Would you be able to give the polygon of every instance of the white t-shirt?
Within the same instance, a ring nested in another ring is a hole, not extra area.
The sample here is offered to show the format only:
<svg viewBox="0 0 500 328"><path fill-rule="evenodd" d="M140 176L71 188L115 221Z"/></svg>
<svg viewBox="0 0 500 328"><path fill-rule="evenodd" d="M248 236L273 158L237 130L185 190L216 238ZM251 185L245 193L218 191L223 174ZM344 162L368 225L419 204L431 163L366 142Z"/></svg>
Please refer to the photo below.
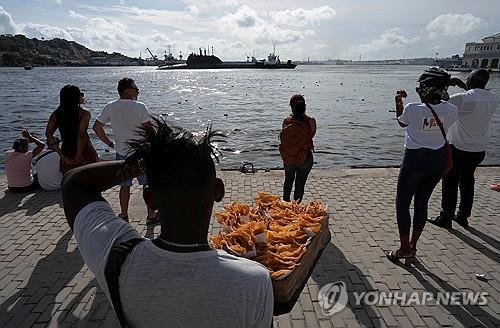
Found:
<svg viewBox="0 0 500 328"><path fill-rule="evenodd" d="M136 131L142 124L151 120L147 107L142 103L134 100L124 99L117 99L105 105L101 113L97 118L98 121L104 124L111 123L112 128L115 139L115 149L118 154L125 155L129 152L129 147L126 142L138 137Z"/></svg>
<svg viewBox="0 0 500 328"><path fill-rule="evenodd" d="M34 160L34 172L38 174L38 180L41 187L46 190L57 190L61 188L61 183L63 175L60 171L60 158L58 154L54 150L44 149Z"/></svg>
<svg viewBox="0 0 500 328"><path fill-rule="evenodd" d="M162 327L166 325L170 327L263 327L267 328L271 326L273 309L273 293L271 280L268 270L259 263L230 255L224 251L216 250L188 253L175 253L157 247L147 239L137 245L124 262L119 280L120 296L126 319L131 327ZM132 226L117 217L107 202L99 201L88 205L79 212L75 220L74 233L82 257L111 302L108 291L104 271L110 250L113 244L141 236Z"/></svg>
<svg viewBox="0 0 500 328"><path fill-rule="evenodd" d="M405 135L405 148L412 149L426 148L435 150L440 148L444 145L445 141L438 125L430 109L424 103L410 103L406 105L402 114L398 119L402 123L407 124ZM431 105L442 123L446 132L449 127L458 117L458 112L456 106L447 102L442 102L436 105Z"/></svg>
<svg viewBox="0 0 500 328"><path fill-rule="evenodd" d="M451 125L448 131L449 139L450 143L459 149L464 151L475 152L480 152L486 149L489 139L489 126L492 116L496 112L499 102L499 98L488 90L480 89L473 89L463 93L454 94L449 101L457 106L459 114L458 119L455 123Z"/></svg>

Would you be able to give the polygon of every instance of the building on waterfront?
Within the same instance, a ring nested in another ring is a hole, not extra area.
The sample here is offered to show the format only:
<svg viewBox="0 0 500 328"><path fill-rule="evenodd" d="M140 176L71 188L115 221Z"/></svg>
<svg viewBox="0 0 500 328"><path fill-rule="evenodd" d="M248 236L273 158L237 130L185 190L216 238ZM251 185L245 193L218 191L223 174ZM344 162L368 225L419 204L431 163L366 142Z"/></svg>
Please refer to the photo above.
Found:
<svg viewBox="0 0 500 328"><path fill-rule="evenodd" d="M478 43L474 42L466 43L465 48L463 62L463 66L467 68L485 68L489 69L496 70L500 69L499 61L500 59L500 32L491 36L486 37L481 40L483 41Z"/></svg>

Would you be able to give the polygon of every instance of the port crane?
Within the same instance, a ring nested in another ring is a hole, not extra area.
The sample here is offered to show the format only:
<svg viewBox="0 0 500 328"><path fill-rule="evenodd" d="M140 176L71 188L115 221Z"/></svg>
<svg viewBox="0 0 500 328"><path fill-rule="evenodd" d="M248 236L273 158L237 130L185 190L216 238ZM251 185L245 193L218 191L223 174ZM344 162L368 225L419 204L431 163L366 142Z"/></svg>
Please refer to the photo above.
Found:
<svg viewBox="0 0 500 328"><path fill-rule="evenodd" d="M144 49L147 50L151 56L151 60L156 60L158 59L156 55L153 54L149 48Z"/></svg>

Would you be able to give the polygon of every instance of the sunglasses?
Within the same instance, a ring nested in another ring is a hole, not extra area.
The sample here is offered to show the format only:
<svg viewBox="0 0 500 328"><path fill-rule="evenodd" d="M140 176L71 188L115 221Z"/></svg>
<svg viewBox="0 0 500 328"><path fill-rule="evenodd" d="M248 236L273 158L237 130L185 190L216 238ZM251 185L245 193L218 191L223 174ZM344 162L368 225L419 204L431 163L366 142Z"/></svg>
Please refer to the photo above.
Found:
<svg viewBox="0 0 500 328"><path fill-rule="evenodd" d="M139 88L135 87L131 87L129 88L135 90L138 94L139 92Z"/></svg>

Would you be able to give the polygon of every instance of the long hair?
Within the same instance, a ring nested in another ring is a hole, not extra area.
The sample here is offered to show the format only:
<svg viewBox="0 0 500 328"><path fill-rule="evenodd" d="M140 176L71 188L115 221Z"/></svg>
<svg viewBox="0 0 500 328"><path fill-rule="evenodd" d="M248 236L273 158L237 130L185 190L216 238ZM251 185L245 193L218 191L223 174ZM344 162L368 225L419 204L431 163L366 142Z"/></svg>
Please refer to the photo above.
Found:
<svg viewBox="0 0 500 328"><path fill-rule="evenodd" d="M72 153L76 151L78 134L79 122L80 98L80 89L74 85L65 85L60 91L60 104L56 110L55 114L58 128L63 142L62 147L63 152L68 153Z"/></svg>

